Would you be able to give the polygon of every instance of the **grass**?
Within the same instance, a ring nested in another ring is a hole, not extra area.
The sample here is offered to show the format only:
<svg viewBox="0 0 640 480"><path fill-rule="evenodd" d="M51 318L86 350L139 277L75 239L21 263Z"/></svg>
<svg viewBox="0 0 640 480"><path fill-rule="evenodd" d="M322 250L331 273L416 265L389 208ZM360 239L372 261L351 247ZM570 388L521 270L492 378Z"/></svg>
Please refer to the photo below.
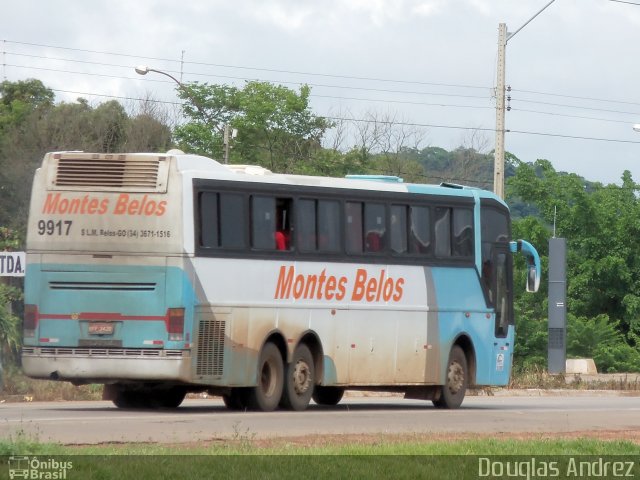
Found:
<svg viewBox="0 0 640 480"><path fill-rule="evenodd" d="M5 399L23 401L57 401L64 400L68 401L79 400L100 400L102 397L102 385L85 385L77 387L67 382L60 382L44 380L37 380L26 377L17 366L11 366L4 369L3 382L4 386L0 394L0 399Z"/></svg>
<svg viewBox="0 0 640 480"><path fill-rule="evenodd" d="M552 462L564 472L570 467L569 461L576 465L585 464L589 468L601 461L635 461L634 475L640 474L640 464L634 460L640 455L640 445L624 441L604 441L588 439L562 440L531 440L483 439L455 441L441 440L388 442L386 437L380 436L376 443L328 444L308 446L291 445L284 442L277 446L261 447L242 433L240 437L229 442L206 445L158 445L144 444L85 446L66 446L42 443L21 433L0 444L0 455L37 455L42 461L51 458L59 462L71 462L72 468L66 478L108 479L206 478L280 479L297 478L438 478L459 480L478 477L479 465L491 464L495 474L508 464L524 470Z"/></svg>
<svg viewBox="0 0 640 480"><path fill-rule="evenodd" d="M323 442L302 445L286 439L269 442L255 440L249 433L226 441L179 444L135 443L129 444L119 443L92 445L68 445L40 442L37 435L28 434L20 430L5 440L0 440L0 456L17 454L26 455L128 455L145 456L190 455L373 455L490 455L522 456L534 454L542 455L640 455L640 444L624 440L601 440L589 438L565 439L536 438L531 440L488 438L449 440L443 434L432 438L422 437L377 435L376 438L366 437L362 441L352 437L350 441L333 438Z"/></svg>
<svg viewBox="0 0 640 480"><path fill-rule="evenodd" d="M561 374L551 375L545 370L538 368L531 368L524 371L518 371L513 374L508 388L515 389L560 389L583 390L611 390L634 391L640 391L640 383L638 374L629 374L628 378L625 374L620 374L615 377L603 377L600 379L591 379L587 381L580 375Z"/></svg>

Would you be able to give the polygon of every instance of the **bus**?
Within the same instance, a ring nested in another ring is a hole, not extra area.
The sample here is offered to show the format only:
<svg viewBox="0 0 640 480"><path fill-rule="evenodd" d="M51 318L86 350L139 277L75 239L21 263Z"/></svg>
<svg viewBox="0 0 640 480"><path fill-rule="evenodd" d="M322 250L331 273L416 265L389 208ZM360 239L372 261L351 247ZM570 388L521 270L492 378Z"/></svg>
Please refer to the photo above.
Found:
<svg viewBox="0 0 640 480"><path fill-rule="evenodd" d="M527 290L538 289L541 265L536 251L527 241L511 241L509 207L491 192L450 184L435 185L407 184L397 177L358 175L339 178L277 174L258 166L227 165L208 158L171 150L165 154L57 152L46 154L35 175L28 222L22 366L29 377L83 384L104 384L104 397L120 408L177 408L190 391L222 396L228 409L270 411L277 409L304 410L311 403L336 406L347 389L404 393L405 398L427 400L442 408L459 408L469 387L507 385L514 351L513 254L521 251L528 259Z"/></svg>

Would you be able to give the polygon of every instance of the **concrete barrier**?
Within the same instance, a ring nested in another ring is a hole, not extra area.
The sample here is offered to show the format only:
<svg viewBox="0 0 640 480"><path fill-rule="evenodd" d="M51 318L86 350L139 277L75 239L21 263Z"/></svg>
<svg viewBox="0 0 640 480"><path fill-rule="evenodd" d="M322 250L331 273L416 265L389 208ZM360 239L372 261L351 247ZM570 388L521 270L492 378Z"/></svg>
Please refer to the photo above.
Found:
<svg viewBox="0 0 640 480"><path fill-rule="evenodd" d="M586 374L593 375L598 373L595 363L593 359L566 359L566 374Z"/></svg>

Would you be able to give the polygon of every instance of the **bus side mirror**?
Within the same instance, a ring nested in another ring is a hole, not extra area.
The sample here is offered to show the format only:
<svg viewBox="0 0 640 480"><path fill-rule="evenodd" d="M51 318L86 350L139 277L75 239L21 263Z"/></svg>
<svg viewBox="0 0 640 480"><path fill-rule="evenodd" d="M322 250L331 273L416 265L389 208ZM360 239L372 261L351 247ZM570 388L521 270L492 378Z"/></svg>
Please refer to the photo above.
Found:
<svg viewBox="0 0 640 480"><path fill-rule="evenodd" d="M519 240L510 242L510 248L512 252L521 252L526 256L527 266L526 291L529 292L537 292L539 288L541 275L541 266L539 254L533 246L528 242L524 240Z"/></svg>
<svg viewBox="0 0 640 480"><path fill-rule="evenodd" d="M527 270L526 289L527 292L531 292L533 293L538 291L539 285L539 280L536 269L535 265L529 265Z"/></svg>

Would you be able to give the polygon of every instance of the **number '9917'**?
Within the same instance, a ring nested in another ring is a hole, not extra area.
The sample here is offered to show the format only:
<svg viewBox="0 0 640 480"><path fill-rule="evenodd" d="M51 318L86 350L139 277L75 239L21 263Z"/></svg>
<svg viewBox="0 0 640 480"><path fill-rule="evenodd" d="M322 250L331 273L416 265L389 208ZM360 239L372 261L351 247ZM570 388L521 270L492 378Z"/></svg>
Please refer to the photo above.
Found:
<svg viewBox="0 0 640 480"><path fill-rule="evenodd" d="M57 220L59 221L50 220L46 221L41 219L38 223L38 235L63 235L68 236L70 232L72 221L68 220Z"/></svg>

